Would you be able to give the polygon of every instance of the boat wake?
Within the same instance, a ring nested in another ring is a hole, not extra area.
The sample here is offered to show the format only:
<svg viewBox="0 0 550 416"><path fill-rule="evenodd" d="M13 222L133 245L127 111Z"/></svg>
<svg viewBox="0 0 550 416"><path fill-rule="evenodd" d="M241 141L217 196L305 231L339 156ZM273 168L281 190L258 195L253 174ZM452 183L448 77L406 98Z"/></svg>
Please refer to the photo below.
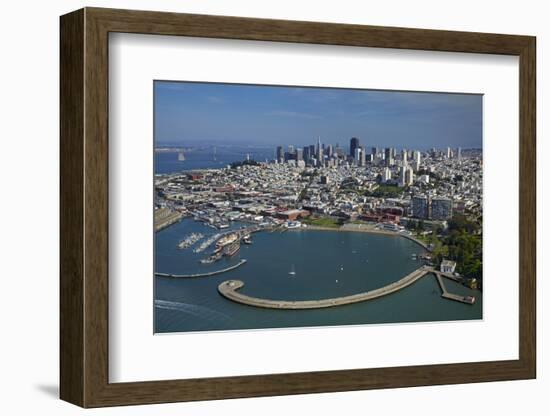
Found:
<svg viewBox="0 0 550 416"><path fill-rule="evenodd" d="M178 311L194 317L203 319L219 321L223 321L227 322L232 321L231 317L225 314L206 307L197 305L171 301L163 300L155 300L154 303L155 308Z"/></svg>

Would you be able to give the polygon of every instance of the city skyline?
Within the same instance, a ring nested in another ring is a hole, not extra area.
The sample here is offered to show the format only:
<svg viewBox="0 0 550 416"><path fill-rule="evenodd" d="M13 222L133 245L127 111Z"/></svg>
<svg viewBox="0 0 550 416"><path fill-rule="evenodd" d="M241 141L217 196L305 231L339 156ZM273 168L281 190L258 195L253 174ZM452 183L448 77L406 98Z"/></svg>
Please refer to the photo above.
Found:
<svg viewBox="0 0 550 416"><path fill-rule="evenodd" d="M235 144L263 146L282 145L307 146L320 136L323 143L338 144L347 150L350 137L358 137L363 145L382 147L412 147L422 150L447 147L482 148L482 95L437 93L291 87L156 81L154 88L155 96L155 142L175 145L222 144L229 141Z"/></svg>

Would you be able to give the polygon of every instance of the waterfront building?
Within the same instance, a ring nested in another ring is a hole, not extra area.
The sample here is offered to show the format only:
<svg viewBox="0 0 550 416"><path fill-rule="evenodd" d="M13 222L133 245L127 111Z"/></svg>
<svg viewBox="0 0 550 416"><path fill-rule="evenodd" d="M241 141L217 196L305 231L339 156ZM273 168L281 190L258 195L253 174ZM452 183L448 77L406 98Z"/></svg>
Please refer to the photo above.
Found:
<svg viewBox="0 0 550 416"><path fill-rule="evenodd" d="M310 212L306 210L300 209L292 209L290 210L284 211L277 213L277 217L283 219L287 220L294 221L299 218L303 218L309 216Z"/></svg>
<svg viewBox="0 0 550 416"><path fill-rule="evenodd" d="M413 197L411 203L412 213L414 217L424 219L429 219L429 202L428 197L422 195L418 195Z"/></svg>
<svg viewBox="0 0 550 416"><path fill-rule="evenodd" d="M456 266L456 262L450 260L444 259L443 259L440 265L440 271L444 273L454 273L455 271Z"/></svg>
<svg viewBox="0 0 550 416"><path fill-rule="evenodd" d="M450 198L440 197L434 197L431 201L431 218L435 220L446 220L452 218L452 201Z"/></svg>
<svg viewBox="0 0 550 416"><path fill-rule="evenodd" d="M350 155L352 158L355 157L356 148L357 150L360 146L360 142L358 138L354 137L353 136L350 140ZM357 159L356 160L357 162Z"/></svg>

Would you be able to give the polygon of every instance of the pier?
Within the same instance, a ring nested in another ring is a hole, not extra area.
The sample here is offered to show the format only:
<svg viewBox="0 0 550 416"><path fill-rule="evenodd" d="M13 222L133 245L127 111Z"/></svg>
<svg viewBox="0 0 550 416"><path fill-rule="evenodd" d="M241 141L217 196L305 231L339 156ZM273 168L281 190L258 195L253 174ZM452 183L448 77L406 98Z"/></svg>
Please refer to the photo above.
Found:
<svg viewBox="0 0 550 416"><path fill-rule="evenodd" d="M226 298L233 301L251 306L274 309L289 309L293 310L326 308L372 300L395 292L403 289L414 283L426 275L433 274L436 276L442 292L442 297L448 299L470 304L474 303L475 299L470 297L465 297L449 293L443 284L442 277L449 277L447 274L441 273L428 266L422 266L395 282L380 288L369 291L347 296L315 300L294 301L263 299L246 295L238 291L244 286L244 282L237 280L230 280L222 282L218 287L219 293Z"/></svg>
<svg viewBox="0 0 550 416"><path fill-rule="evenodd" d="M192 274L182 275L176 274L172 274L157 272L154 274L158 277L181 278L195 278L206 277L224 273L235 269L241 266L247 262L247 259L243 259L238 263L223 269L205 273Z"/></svg>
<svg viewBox="0 0 550 416"><path fill-rule="evenodd" d="M475 298L468 296L463 296L450 293L446 288L443 280L443 276L444 277L457 281L456 277L453 276L446 273L439 272L434 270L432 273L435 275L439 285L442 293L441 296L444 298L455 301L468 304L472 304L475 302Z"/></svg>

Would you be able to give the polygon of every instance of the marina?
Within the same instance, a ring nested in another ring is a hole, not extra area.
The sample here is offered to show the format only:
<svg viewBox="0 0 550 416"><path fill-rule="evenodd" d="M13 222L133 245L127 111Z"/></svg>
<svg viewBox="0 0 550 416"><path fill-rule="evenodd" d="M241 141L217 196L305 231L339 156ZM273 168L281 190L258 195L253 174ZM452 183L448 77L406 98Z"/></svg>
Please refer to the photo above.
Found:
<svg viewBox="0 0 550 416"><path fill-rule="evenodd" d="M288 302L317 300L346 297L368 292L391 285L419 268L421 248L415 241L389 234L331 230L295 229L280 233L278 228L267 227L253 233L244 232L259 229L250 224L235 222L223 234L189 217L157 234L157 248L155 288L155 299L188 304L185 310L155 309L155 332L199 331L329 325L480 319L482 308L482 292L466 288L452 275L442 276L447 294L457 299L451 299L444 295L435 277L422 277L390 294L365 301L324 308L294 309L291 315L288 310L253 306L237 302L222 295L218 290L219 285L228 280L239 280L245 284L234 292L254 298ZM210 255L215 249L215 243L225 235L238 232L242 236L240 250L232 256L222 256L215 262L203 264L199 261ZM194 232L204 233L204 237L196 248L211 240L209 248L199 253L177 249L178 238ZM455 300L467 296L475 296L475 302L470 304ZM253 236L253 244L243 243L246 235ZM221 314L232 316L232 320L216 319ZM200 305L196 312L192 305ZM329 252L323 247L332 247Z"/></svg>
<svg viewBox="0 0 550 416"><path fill-rule="evenodd" d="M192 233L184 239L179 242L178 244L178 248L181 249L185 249L190 247L203 238L204 235L201 233Z"/></svg>

